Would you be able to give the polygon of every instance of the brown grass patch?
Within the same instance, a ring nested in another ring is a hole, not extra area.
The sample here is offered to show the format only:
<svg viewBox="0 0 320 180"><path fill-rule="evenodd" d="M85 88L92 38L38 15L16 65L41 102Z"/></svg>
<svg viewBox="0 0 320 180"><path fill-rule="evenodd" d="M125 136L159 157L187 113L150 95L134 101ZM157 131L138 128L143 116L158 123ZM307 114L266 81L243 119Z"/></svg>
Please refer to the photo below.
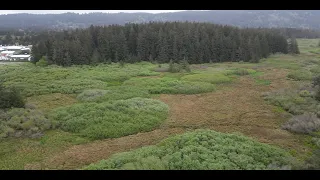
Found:
<svg viewBox="0 0 320 180"><path fill-rule="evenodd" d="M27 99L27 103L29 103L35 105L37 109L38 108L42 110L46 111L59 107L63 106L67 106L73 104L77 102L76 97L76 95L70 94L53 93L53 94L42 95L29 97Z"/></svg>
<svg viewBox="0 0 320 180"><path fill-rule="evenodd" d="M160 129L149 132L144 133L140 133L133 135L118 138L103 140L81 145L76 145L61 153L55 155L47 159L44 162L29 164L25 165L25 169L75 169L80 168L91 163L93 163L106 158L115 153L120 152L127 151L147 145L155 144L173 134L179 134L184 132L184 129L178 128L171 128L169 129Z"/></svg>

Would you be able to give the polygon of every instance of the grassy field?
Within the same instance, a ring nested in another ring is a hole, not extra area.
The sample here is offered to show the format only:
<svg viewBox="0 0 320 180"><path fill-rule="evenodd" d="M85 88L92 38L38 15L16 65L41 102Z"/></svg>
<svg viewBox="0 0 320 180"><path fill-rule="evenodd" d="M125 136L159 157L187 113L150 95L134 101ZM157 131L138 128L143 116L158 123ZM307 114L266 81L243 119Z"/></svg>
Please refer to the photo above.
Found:
<svg viewBox="0 0 320 180"><path fill-rule="evenodd" d="M318 40L298 39L301 54L297 55L275 54L266 59L262 59L260 63L247 63L239 62L190 65L191 73L156 72L158 65L145 62L126 65L122 67L117 64L90 66L76 66L65 68L55 66L37 67L29 63L9 64L0 65L0 79L4 80L4 85L19 88L27 101L27 106L40 112L52 125L39 137L9 137L0 139L0 169L160 169L286 169L292 157L296 158L298 164L310 156L314 146L309 135L293 133L280 127L293 116L308 112L320 113L319 104L305 92L313 77L320 72L320 48L316 46ZM7 123L3 129L23 126L16 120L23 117L37 120L32 113L19 117L9 116L0 112L0 119L4 117L17 124ZM238 142L238 149L229 145ZM223 156L227 151L232 159ZM209 145L216 142L214 147ZM161 67L168 67L166 63ZM210 161L205 159L214 159L218 159ZM183 159L181 154L186 154Z"/></svg>

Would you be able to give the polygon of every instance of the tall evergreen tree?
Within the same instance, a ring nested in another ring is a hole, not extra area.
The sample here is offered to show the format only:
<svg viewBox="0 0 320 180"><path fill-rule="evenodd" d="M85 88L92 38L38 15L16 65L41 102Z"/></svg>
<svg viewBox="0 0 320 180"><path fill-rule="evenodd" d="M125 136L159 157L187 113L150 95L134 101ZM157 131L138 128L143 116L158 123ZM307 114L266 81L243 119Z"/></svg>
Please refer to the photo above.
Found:
<svg viewBox="0 0 320 180"><path fill-rule="evenodd" d="M128 49L126 40L124 32L121 30L119 35L118 36L117 42L117 46L116 50L119 62L120 61L126 61L126 60L128 56Z"/></svg>
<svg viewBox="0 0 320 180"><path fill-rule="evenodd" d="M103 61L101 61L101 56L98 50L96 49L95 49L91 58L92 65L93 64L97 64Z"/></svg>
<svg viewBox="0 0 320 180"><path fill-rule="evenodd" d="M130 54L134 54L136 53L137 43L137 34L134 29L133 24L130 28L130 30L128 40L128 50Z"/></svg>
<svg viewBox="0 0 320 180"><path fill-rule="evenodd" d="M288 52L292 54L300 54L299 47L298 49L298 44L295 38L293 37L292 36L289 40L288 45Z"/></svg>
<svg viewBox="0 0 320 180"><path fill-rule="evenodd" d="M158 48L157 46L158 51L158 55L157 59L159 63L167 62L169 60L168 55L168 45L167 38L165 34L162 30L163 29L160 29L158 37Z"/></svg>
<svg viewBox="0 0 320 180"><path fill-rule="evenodd" d="M267 39L264 33L261 37L260 43L261 45L261 56L264 58L268 57L269 53L269 48Z"/></svg>

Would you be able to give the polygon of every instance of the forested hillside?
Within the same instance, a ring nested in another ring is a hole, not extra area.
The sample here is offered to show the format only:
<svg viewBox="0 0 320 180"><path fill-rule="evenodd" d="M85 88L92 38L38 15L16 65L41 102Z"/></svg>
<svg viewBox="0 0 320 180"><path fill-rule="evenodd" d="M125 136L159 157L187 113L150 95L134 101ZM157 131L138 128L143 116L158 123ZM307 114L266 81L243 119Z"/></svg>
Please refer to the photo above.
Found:
<svg viewBox="0 0 320 180"><path fill-rule="evenodd" d="M85 29L78 29L73 31L55 32L48 33L46 38L44 35L41 41L34 45L33 50L35 61L37 61L43 56L47 56L48 61L55 64L66 66L74 64L91 64L105 62L127 62L131 63L139 61L146 61L162 63L166 63L170 61L177 62L186 59L191 64L214 62L236 61L257 62L262 58L266 58L269 54L279 52L284 53L288 53L288 44L285 36L280 35L272 30L264 29L240 29L235 27L218 25L207 23L174 22L158 23L157 22L144 24L126 24L125 26L115 25L107 26L103 27L95 26Z"/></svg>
<svg viewBox="0 0 320 180"><path fill-rule="evenodd" d="M22 29L26 30L27 29L37 30L42 29L57 29L55 30L70 28L83 28L88 27L91 25L105 25L118 24L123 25L126 23L145 23L151 21L186 21L207 22L219 24L232 25L240 27L256 27L277 28L282 27L293 28L320 29L320 11L316 10L213 10L209 11L185 11L170 13L161 13L157 14L145 13L101 13L79 14L74 13L54 14L18 14L0 15L0 23L1 25L0 30Z"/></svg>

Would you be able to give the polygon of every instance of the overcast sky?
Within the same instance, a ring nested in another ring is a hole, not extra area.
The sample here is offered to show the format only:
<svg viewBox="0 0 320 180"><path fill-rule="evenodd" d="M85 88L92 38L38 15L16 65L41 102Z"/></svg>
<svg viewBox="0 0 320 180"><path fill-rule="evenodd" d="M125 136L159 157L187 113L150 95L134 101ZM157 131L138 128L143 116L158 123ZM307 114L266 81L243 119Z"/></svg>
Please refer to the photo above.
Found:
<svg viewBox="0 0 320 180"><path fill-rule="evenodd" d="M42 14L53 14L71 12L78 13L82 13L99 12L112 13L125 12L130 13L135 12L139 12L156 13L167 12L171 12L184 11L182 10L0 10L0 14L6 14L19 13L23 13Z"/></svg>

